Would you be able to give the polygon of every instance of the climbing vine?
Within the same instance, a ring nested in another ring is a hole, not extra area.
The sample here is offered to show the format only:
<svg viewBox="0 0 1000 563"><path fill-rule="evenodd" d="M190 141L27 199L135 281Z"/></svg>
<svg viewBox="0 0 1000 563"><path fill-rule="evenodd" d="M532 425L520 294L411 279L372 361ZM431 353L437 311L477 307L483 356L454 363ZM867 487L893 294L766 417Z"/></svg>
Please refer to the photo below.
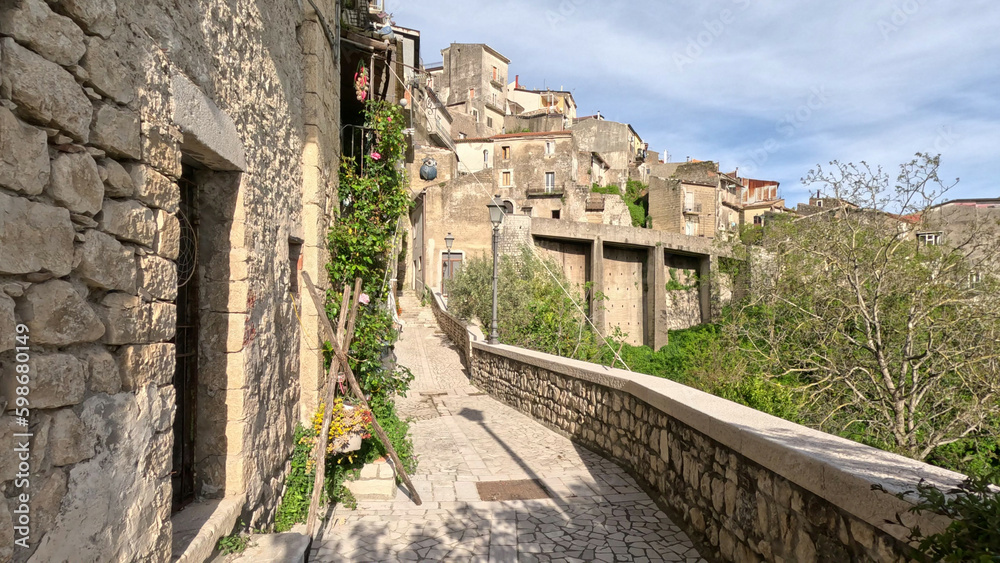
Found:
<svg viewBox="0 0 1000 563"><path fill-rule="evenodd" d="M359 154L345 155L340 168L339 213L327 236L331 257L327 270L330 286L326 301L326 313L335 325L340 312L344 286L353 287L356 278L362 279L362 294L352 342L348 355L351 367L370 403L372 411L348 407L349 398L338 398L334 404L325 467L324 500L352 507L354 499L343 483L355 477L364 464L386 454L387 446L371 435L370 423L374 418L384 430L405 467L412 471L416 464L408 434L409 424L397 415L393 398L397 394L405 394L413 377L410 371L387 360L386 356L397 336L388 304L390 263L399 259L393 251L404 232L398 226L400 216L410 208L407 181L402 163L406 144L403 115L398 106L382 101L370 100L365 103L364 148ZM306 519L315 476L315 459L312 452L321 429L324 406L320 406L309 427L297 427L286 491L276 517L275 529L280 532ZM336 453L352 433L363 437L361 449L355 452ZM331 361L331 350L327 342L327 361Z"/></svg>
<svg viewBox="0 0 1000 563"><path fill-rule="evenodd" d="M364 391L370 395L404 393L413 377L408 370L384 365L384 353L396 338L388 303L390 261L397 259L392 252L402 232L398 227L399 218L410 206L406 177L402 164L406 144L403 115L398 105L373 100L366 103L362 150L357 154L345 156L340 169L340 213L329 233L330 262L328 268L331 289L327 302L327 314L333 321L337 319L341 305L340 300L344 286L352 286L355 278L361 278L363 291L370 302L359 310L354 338L350 352L351 366Z"/></svg>

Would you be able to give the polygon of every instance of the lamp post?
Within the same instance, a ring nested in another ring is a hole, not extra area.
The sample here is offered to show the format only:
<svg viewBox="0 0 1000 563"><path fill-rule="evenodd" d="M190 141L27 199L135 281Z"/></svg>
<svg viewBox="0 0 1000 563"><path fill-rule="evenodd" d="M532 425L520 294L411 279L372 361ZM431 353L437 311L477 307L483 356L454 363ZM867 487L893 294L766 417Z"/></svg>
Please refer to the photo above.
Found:
<svg viewBox="0 0 1000 563"><path fill-rule="evenodd" d="M450 254L454 241L453 235L449 232L445 238L445 242L447 250L447 255L445 267L443 270L442 283L442 297L447 296L446 285L446 281L451 272Z"/></svg>
<svg viewBox="0 0 1000 563"><path fill-rule="evenodd" d="M502 222L504 213L504 205L499 195L495 195L491 203L487 205L489 211L490 219L493 225L493 231L492 248L493 252L492 307L492 324L488 342L492 345L499 344L499 340L497 316L498 256L499 234L499 227Z"/></svg>

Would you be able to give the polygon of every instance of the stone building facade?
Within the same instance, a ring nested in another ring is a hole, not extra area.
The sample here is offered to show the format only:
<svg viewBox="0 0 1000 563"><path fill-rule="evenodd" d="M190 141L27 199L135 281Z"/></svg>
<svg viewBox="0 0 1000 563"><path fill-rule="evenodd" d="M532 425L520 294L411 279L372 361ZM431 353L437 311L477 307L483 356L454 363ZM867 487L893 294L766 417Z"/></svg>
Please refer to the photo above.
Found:
<svg viewBox="0 0 1000 563"><path fill-rule="evenodd" d="M295 423L314 409L322 371L317 313L298 289L298 270L307 270L321 283L326 262L325 235L334 203L340 147L339 58L318 14L294 2L217 1L17 0L0 4L0 410L0 448L12 452L15 427L15 324L28 327L30 355L30 535L27 548L14 545L12 517L19 493L10 456L0 457L0 561L169 561L194 544L215 546L195 528L188 539L175 537L173 521L206 502L232 507L228 533L239 514L248 526L267 527L280 500ZM317 0L320 11L335 19L335 1Z"/></svg>
<svg viewBox="0 0 1000 563"><path fill-rule="evenodd" d="M608 184L623 185L630 177L630 170L645 158L644 144L631 125L605 120L598 117L586 117L576 122L572 128L581 150L599 153L609 165Z"/></svg>
<svg viewBox="0 0 1000 563"><path fill-rule="evenodd" d="M452 113L465 116L469 119L457 119L453 128L453 136L484 137L502 133L507 109L507 76L510 60L488 45L454 43L442 51L443 69L434 80L435 87Z"/></svg>

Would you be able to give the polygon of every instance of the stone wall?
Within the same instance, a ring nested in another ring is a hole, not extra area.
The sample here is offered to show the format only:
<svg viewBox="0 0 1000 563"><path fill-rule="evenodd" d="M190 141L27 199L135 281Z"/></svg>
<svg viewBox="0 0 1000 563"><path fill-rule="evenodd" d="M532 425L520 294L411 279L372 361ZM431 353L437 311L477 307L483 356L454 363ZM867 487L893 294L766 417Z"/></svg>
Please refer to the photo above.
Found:
<svg viewBox="0 0 1000 563"><path fill-rule="evenodd" d="M649 198L649 210L648 214L651 220L652 229L681 234L685 233L685 225L683 219L683 192L679 180L673 179L666 179L654 176L650 179Z"/></svg>
<svg viewBox="0 0 1000 563"><path fill-rule="evenodd" d="M311 14L292 2L221 1L16 0L0 4L0 411L0 449L12 452L14 425L14 324L23 322L30 330L31 532L28 549L14 548L10 513L17 493L10 456L0 458L0 481L6 502L0 502L0 561L170 561L173 427L178 400L174 382L179 262L192 263L179 253L182 227L199 229L197 266L190 273L198 288L197 321L199 325L195 468L198 497L245 498L244 522L266 527L280 497L300 394L299 328L289 290L298 265L289 262L290 239L306 239L303 261L308 271L323 272L323 241L339 155L339 92L328 87L339 72ZM199 209L195 218L180 214L182 183ZM318 3L334 15L333 0Z"/></svg>
<svg viewBox="0 0 1000 563"><path fill-rule="evenodd" d="M463 321L447 311L447 308L442 299L440 293L433 293L432 309L439 327L458 348L464 360L470 359L472 352L471 342L484 340L478 330L472 327L467 327ZM476 334L472 334L472 330L476 330Z"/></svg>
<svg viewBox="0 0 1000 563"><path fill-rule="evenodd" d="M603 249L603 292L608 299L602 304L605 308L605 325L601 328L604 334L612 334L616 327L621 330L627 343L636 346L642 346L645 340L646 328L646 298L647 292L646 267L646 258L648 253L644 250L605 245Z"/></svg>
<svg viewBox="0 0 1000 563"><path fill-rule="evenodd" d="M891 492L910 490L921 478L940 486L954 486L963 476L806 428L663 379L510 347L471 342L468 358L472 382L482 390L628 469L702 546L708 556L732 562L904 562L912 555L902 527L887 523L897 515L927 531L941 530L946 520L906 514L910 504L888 493L871 490L878 483ZM457 319L442 311L435 311L446 333L462 342Z"/></svg>

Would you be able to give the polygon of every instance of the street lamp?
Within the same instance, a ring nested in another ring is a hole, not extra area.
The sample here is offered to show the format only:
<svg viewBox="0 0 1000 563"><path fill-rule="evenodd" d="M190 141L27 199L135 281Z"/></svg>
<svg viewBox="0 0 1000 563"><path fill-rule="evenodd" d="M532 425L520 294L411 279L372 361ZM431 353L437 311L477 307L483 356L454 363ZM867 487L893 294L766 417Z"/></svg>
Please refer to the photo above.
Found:
<svg viewBox="0 0 1000 563"><path fill-rule="evenodd" d="M447 257L442 279L442 297L447 296L446 285L446 280L451 272L450 254L454 241L453 235L449 232L445 238L445 242L447 250Z"/></svg>
<svg viewBox="0 0 1000 563"><path fill-rule="evenodd" d="M499 227L502 222L504 213L504 205L499 195L495 195L492 201L487 206L489 210L490 218L493 225L493 237L492 241L493 259L493 273L492 288L493 292L492 311L492 324L488 342L492 345L499 344L499 340L497 316L498 257L499 235Z"/></svg>

